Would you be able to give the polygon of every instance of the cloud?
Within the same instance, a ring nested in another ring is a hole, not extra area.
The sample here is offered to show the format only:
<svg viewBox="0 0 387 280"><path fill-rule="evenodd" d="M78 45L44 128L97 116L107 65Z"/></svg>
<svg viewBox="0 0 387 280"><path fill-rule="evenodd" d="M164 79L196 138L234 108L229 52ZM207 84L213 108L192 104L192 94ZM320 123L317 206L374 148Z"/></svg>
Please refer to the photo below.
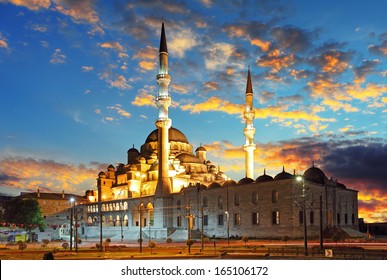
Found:
<svg viewBox="0 0 387 280"><path fill-rule="evenodd" d="M82 71L85 72L89 72L94 70L94 67L90 66L82 66Z"/></svg>
<svg viewBox="0 0 387 280"><path fill-rule="evenodd" d="M216 70L223 69L227 66L230 66L230 60L233 54L235 54L236 49L235 48L232 44L224 43L215 43L210 46L208 51L205 55L205 65L206 69L211 70Z"/></svg>
<svg viewBox="0 0 387 280"><path fill-rule="evenodd" d="M55 64L62 64L66 62L66 55L63 54L61 50L62 49L55 49L55 50L51 57L50 62L50 63Z"/></svg>
<svg viewBox="0 0 387 280"><path fill-rule="evenodd" d="M219 90L219 83L214 81L210 81L212 82L207 82L203 84L204 91L207 92L211 91L215 91Z"/></svg>
<svg viewBox="0 0 387 280"><path fill-rule="evenodd" d="M36 191L37 187L43 190L53 192L63 190L67 192L75 192L82 195L86 189L95 189L95 177L104 165L96 163L83 164L65 163L57 162L52 160L17 157L8 157L0 159L0 182L1 186L24 191Z"/></svg>
<svg viewBox="0 0 387 280"><path fill-rule="evenodd" d="M257 38L251 41L251 45L254 45L260 47L262 51L266 52L269 51L271 44L271 43L267 41L263 41Z"/></svg>
<svg viewBox="0 0 387 280"><path fill-rule="evenodd" d="M78 23L87 22L91 24L99 24L99 19L98 15L94 7L95 0L81 0L77 1L69 0L53 0L55 3L55 9L61 13L71 17L74 21Z"/></svg>
<svg viewBox="0 0 387 280"><path fill-rule="evenodd" d="M287 49L293 52L300 52L308 50L312 44L312 40L317 36L317 32L310 32L296 27L290 26L285 26L283 27L277 27L273 28L270 32L271 35L279 45L279 47L283 49Z"/></svg>
<svg viewBox="0 0 387 280"><path fill-rule="evenodd" d="M48 9L49 8L51 4L51 0L7 0L11 3L18 6L22 6L27 8L31 10L38 10L42 8Z"/></svg>
<svg viewBox="0 0 387 280"><path fill-rule="evenodd" d="M121 90L125 90L133 88L132 87L132 86L128 84L126 79L123 75L119 75L115 80L110 81L110 85L113 87L115 87Z"/></svg>
<svg viewBox="0 0 387 280"><path fill-rule="evenodd" d="M188 86L179 84L172 84L171 86L171 90L174 92L181 94L185 94L189 93L190 90Z"/></svg>
<svg viewBox="0 0 387 280"><path fill-rule="evenodd" d="M158 49L155 47L147 46L144 48L140 49L133 55L133 59L150 60L156 60L158 56Z"/></svg>
<svg viewBox="0 0 387 280"><path fill-rule="evenodd" d="M179 59L184 57L186 52L199 45L199 39L197 35L189 28L185 28L179 27L178 31L173 32L170 37L168 41L168 52L175 57L176 55Z"/></svg>
<svg viewBox="0 0 387 280"><path fill-rule="evenodd" d="M122 105L120 104L115 104L114 106L110 106L106 108L108 109L115 110L119 115L124 117L126 118L130 118L131 116L131 114L123 109L122 110Z"/></svg>
<svg viewBox="0 0 387 280"><path fill-rule="evenodd" d="M259 58L256 60L257 65L264 67L268 67L272 69L273 72L277 72L281 70L282 68L286 68L290 66L294 63L295 59L293 54L286 55L281 51L277 49L271 51L267 54L263 55Z"/></svg>
<svg viewBox="0 0 387 280"><path fill-rule="evenodd" d="M156 107L155 102L155 96L149 92L153 92L156 90L155 86L147 86L145 87L139 91L139 93L132 102L131 104L137 106L141 107L142 106L147 106Z"/></svg>
<svg viewBox="0 0 387 280"><path fill-rule="evenodd" d="M323 72L332 74L337 73L341 73L348 69L349 67L349 61L351 60L352 54L349 52L343 52L335 50L330 50L323 53L314 59L312 62L313 65L320 67L321 71Z"/></svg>
<svg viewBox="0 0 387 280"><path fill-rule="evenodd" d="M149 71L155 69L157 66L157 62L153 61L140 61L138 65L139 65L139 66L142 70Z"/></svg>
<svg viewBox="0 0 387 280"><path fill-rule="evenodd" d="M380 44L382 45L370 45L368 48L368 50L372 53L383 56L387 56L387 40L385 40Z"/></svg>
<svg viewBox="0 0 387 280"><path fill-rule="evenodd" d="M375 69L376 66L380 64L380 60L376 59L372 60L363 60L360 66L354 68L355 78L355 83L361 83L365 82L366 76L367 76L376 72Z"/></svg>
<svg viewBox="0 0 387 280"><path fill-rule="evenodd" d="M0 34L0 48L3 48L8 50L8 44L6 40L5 41L5 37L4 39L1 33Z"/></svg>
<svg viewBox="0 0 387 280"><path fill-rule="evenodd" d="M118 52L124 52L125 50L125 49L119 42L115 42L111 41L112 42L108 42L100 43L99 46L103 48L112 49Z"/></svg>

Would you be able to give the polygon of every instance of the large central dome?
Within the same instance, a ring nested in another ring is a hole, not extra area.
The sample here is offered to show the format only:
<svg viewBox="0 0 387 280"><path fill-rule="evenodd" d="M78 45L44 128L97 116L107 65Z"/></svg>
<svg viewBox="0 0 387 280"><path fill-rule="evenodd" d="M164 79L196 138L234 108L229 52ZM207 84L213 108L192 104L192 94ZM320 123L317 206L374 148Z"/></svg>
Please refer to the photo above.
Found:
<svg viewBox="0 0 387 280"><path fill-rule="evenodd" d="M185 135L179 130L173 127L172 126L169 130L169 142L173 141L176 142L180 142L189 144L189 143ZM158 142L158 129L156 129L150 133L146 139L145 143L156 142Z"/></svg>

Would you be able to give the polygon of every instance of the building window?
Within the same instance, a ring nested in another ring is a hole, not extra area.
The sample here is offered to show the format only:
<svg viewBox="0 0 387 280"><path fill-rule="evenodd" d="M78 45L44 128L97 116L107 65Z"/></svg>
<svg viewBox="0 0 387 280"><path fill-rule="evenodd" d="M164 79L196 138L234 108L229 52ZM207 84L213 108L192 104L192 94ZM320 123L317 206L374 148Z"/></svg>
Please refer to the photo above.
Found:
<svg viewBox="0 0 387 280"><path fill-rule="evenodd" d="M181 202L179 199L177 202L177 210L181 210Z"/></svg>
<svg viewBox="0 0 387 280"><path fill-rule="evenodd" d="M356 215L352 214L352 224L355 224L355 216Z"/></svg>
<svg viewBox="0 0 387 280"><path fill-rule="evenodd" d="M259 223L259 213L257 212L253 213L252 214L252 224L254 225L258 225Z"/></svg>
<svg viewBox="0 0 387 280"><path fill-rule="evenodd" d="M349 214L345 213L344 218L344 223L347 224L348 224L348 215Z"/></svg>
<svg viewBox="0 0 387 280"><path fill-rule="evenodd" d="M208 215L204 215L203 218L203 224L204 226L208 226Z"/></svg>
<svg viewBox="0 0 387 280"><path fill-rule="evenodd" d="M182 220L181 216L178 216L177 219L177 226L180 227L182 226Z"/></svg>
<svg viewBox="0 0 387 280"><path fill-rule="evenodd" d="M203 207L208 207L208 199L209 198L205 197L203 199Z"/></svg>
<svg viewBox="0 0 387 280"><path fill-rule="evenodd" d="M218 217L218 224L219 226L223 226L224 224L224 218L223 214L219 214Z"/></svg>
<svg viewBox="0 0 387 280"><path fill-rule="evenodd" d="M236 226L240 226L241 224L241 215L239 213L235 213L234 216L234 225Z"/></svg>
<svg viewBox="0 0 387 280"><path fill-rule="evenodd" d="M259 197L257 192L253 192L252 197L252 203L254 204L258 204L258 201Z"/></svg>
<svg viewBox="0 0 387 280"><path fill-rule="evenodd" d="M314 213L312 210L310 213L310 224L313 225L314 223Z"/></svg>
<svg viewBox="0 0 387 280"><path fill-rule="evenodd" d="M278 211L273 211L272 214L272 224L276 225L280 224L280 212Z"/></svg>
<svg viewBox="0 0 387 280"><path fill-rule="evenodd" d="M221 209L223 209L223 201L222 196L219 196L218 199L218 207Z"/></svg>
<svg viewBox="0 0 387 280"><path fill-rule="evenodd" d="M341 216L340 218L340 213L337 213L337 224L340 224L341 222L341 218L340 220Z"/></svg>
<svg viewBox="0 0 387 280"><path fill-rule="evenodd" d="M272 192L272 202L274 203L278 202L279 198L279 194L278 191L274 190Z"/></svg>
<svg viewBox="0 0 387 280"><path fill-rule="evenodd" d="M303 222L303 211L299 211L299 224L303 224L304 220Z"/></svg>
<svg viewBox="0 0 387 280"><path fill-rule="evenodd" d="M236 193L234 197L234 204L235 206L239 206L240 204L240 197L238 193Z"/></svg>

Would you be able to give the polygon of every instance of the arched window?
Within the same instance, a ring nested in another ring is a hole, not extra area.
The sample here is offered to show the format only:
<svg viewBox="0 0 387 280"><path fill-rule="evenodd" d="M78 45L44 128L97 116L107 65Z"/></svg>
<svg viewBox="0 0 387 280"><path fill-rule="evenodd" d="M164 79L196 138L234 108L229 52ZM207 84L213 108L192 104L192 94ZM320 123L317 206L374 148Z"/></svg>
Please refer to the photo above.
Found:
<svg viewBox="0 0 387 280"><path fill-rule="evenodd" d="M259 198L259 196L257 192L253 192L252 197L252 203L254 204L258 204Z"/></svg>
<svg viewBox="0 0 387 280"><path fill-rule="evenodd" d="M208 207L208 198L205 196L203 199L203 207Z"/></svg>
<svg viewBox="0 0 387 280"><path fill-rule="evenodd" d="M273 203L278 202L279 198L279 194L278 191L274 190L272 192L272 201Z"/></svg>
<svg viewBox="0 0 387 280"><path fill-rule="evenodd" d="M181 202L179 199L177 202L177 210L181 210Z"/></svg>
<svg viewBox="0 0 387 280"><path fill-rule="evenodd" d="M239 206L240 204L240 197L238 193L237 192L234 196L234 204L235 206Z"/></svg>
<svg viewBox="0 0 387 280"><path fill-rule="evenodd" d="M218 199L218 207L221 209L223 209L223 201L222 196L219 196Z"/></svg>

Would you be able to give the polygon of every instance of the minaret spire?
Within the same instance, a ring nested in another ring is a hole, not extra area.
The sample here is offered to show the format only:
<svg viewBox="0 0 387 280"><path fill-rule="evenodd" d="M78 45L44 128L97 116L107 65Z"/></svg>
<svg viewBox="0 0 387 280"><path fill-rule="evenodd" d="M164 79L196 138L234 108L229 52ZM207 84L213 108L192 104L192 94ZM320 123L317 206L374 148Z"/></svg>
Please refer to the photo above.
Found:
<svg viewBox="0 0 387 280"><path fill-rule="evenodd" d="M168 109L171 103L171 98L168 91L168 87L170 83L170 76L168 73L168 55L166 38L165 33L164 20L162 23L159 54L159 73L156 78L159 87L156 99L156 105L158 108L158 118L155 123L158 130L158 162L159 166L158 171L158 180L155 193L155 197L169 197L171 194L171 183L169 177L169 130L172 122L168 115Z"/></svg>
<svg viewBox="0 0 387 280"><path fill-rule="evenodd" d="M251 79L250 67L248 67L247 79L246 92L245 94L246 98L246 105L244 113L245 124L244 133L246 140L244 147L245 153L245 161L246 177L249 178L254 179L254 150L256 149L256 145L254 143L254 136L256 131L254 125L255 112L253 108L253 91Z"/></svg>

